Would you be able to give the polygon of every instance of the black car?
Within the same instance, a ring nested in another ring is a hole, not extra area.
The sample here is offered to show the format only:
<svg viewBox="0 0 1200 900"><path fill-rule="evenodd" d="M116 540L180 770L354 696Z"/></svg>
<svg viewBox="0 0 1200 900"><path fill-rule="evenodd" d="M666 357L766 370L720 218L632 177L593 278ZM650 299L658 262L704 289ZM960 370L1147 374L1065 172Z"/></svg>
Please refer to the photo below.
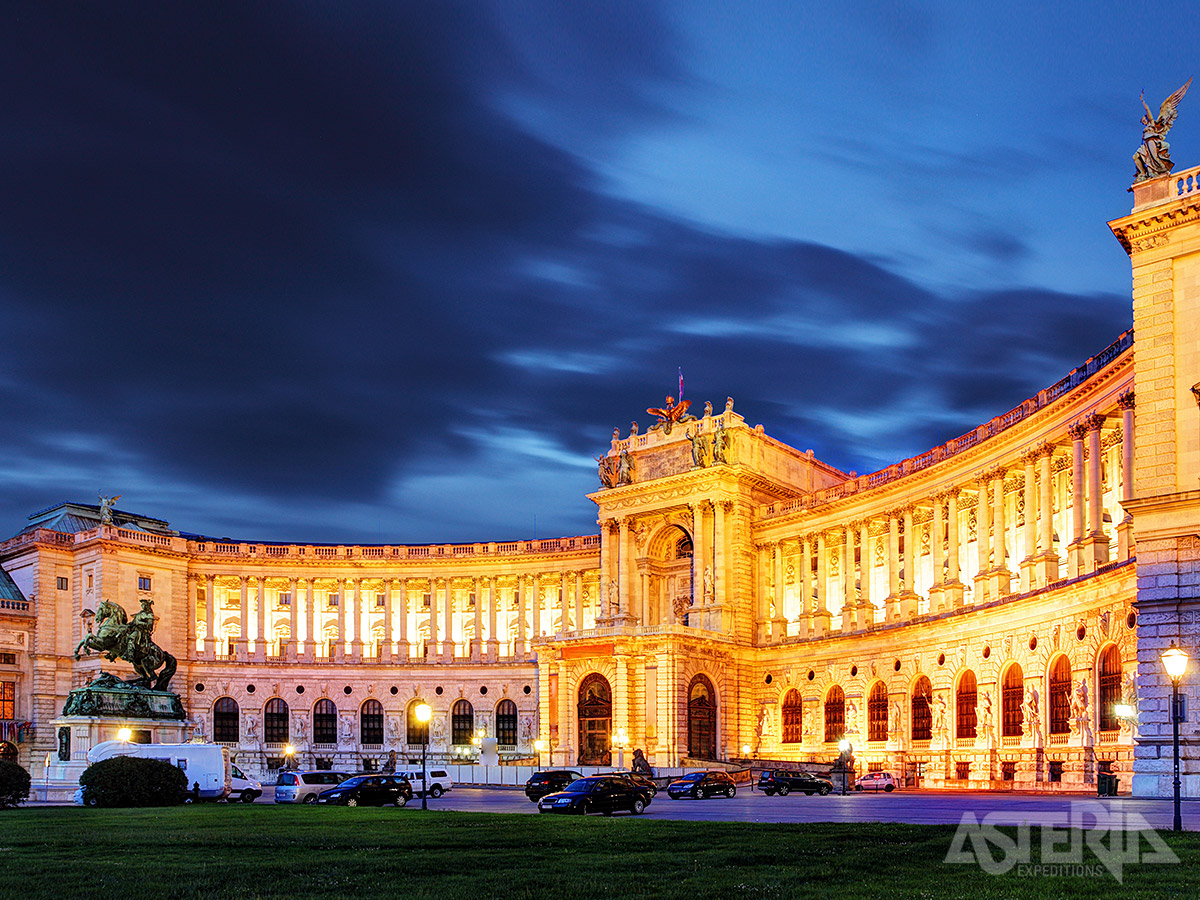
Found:
<svg viewBox="0 0 1200 900"><path fill-rule="evenodd" d="M548 770L535 773L530 777L525 786L525 793L530 801L536 802L544 796L550 793L561 791L573 782L582 778L582 774L569 770Z"/></svg>
<svg viewBox="0 0 1200 900"><path fill-rule="evenodd" d="M731 777L723 771L715 770L703 772L693 772L669 784L667 788L668 796L672 799L680 799L687 796L696 799L711 797L715 795L733 798L736 793L736 787Z"/></svg>
<svg viewBox="0 0 1200 900"><path fill-rule="evenodd" d="M833 788L832 782L827 779L804 772L783 770L764 770L760 775L757 788L769 796L777 793L781 796L785 796L792 791L798 791L810 796L815 793L823 796L829 794Z"/></svg>
<svg viewBox="0 0 1200 900"><path fill-rule="evenodd" d="M597 812L607 815L624 810L640 816L649 802L648 792L625 779L606 775L582 777L573 782L563 790L546 795L538 801L539 812L546 813L584 814Z"/></svg>
<svg viewBox="0 0 1200 900"><path fill-rule="evenodd" d="M658 791L658 787L653 780L641 774L632 772L613 772L609 774L613 777L621 778L629 781L633 784L642 788L647 791L651 800L655 797Z"/></svg>
<svg viewBox="0 0 1200 900"><path fill-rule="evenodd" d="M381 806L390 804L403 808L412 798L413 792L409 781L401 775L389 774L370 774L351 777L334 788L323 792L317 797L317 803L351 806Z"/></svg>

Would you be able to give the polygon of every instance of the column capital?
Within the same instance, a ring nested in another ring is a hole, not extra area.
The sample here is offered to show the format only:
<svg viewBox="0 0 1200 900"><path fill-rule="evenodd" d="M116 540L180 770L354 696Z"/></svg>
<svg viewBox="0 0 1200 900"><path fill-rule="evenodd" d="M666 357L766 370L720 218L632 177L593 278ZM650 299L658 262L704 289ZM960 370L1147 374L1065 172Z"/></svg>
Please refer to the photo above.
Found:
<svg viewBox="0 0 1200 900"><path fill-rule="evenodd" d="M1088 427L1089 431L1099 431L1105 423L1108 417L1097 411L1086 417L1084 421Z"/></svg>
<svg viewBox="0 0 1200 900"><path fill-rule="evenodd" d="M247 586L249 581L249 576L243 574L237 576L240 584L243 588Z"/></svg>
<svg viewBox="0 0 1200 900"><path fill-rule="evenodd" d="M1131 389L1124 392L1118 396L1117 401L1118 407L1123 410L1126 409L1133 409L1135 406L1135 392ZM1200 391L1198 391L1199 385L1195 385L1191 390L1196 396L1198 403L1200 403Z"/></svg>
<svg viewBox="0 0 1200 900"><path fill-rule="evenodd" d="M1073 441L1082 442L1087 436L1089 429L1086 420L1073 422L1068 428L1068 432Z"/></svg>
<svg viewBox="0 0 1200 900"><path fill-rule="evenodd" d="M299 580L298 577L289 577L288 580L289 586L294 590L297 585Z"/></svg>

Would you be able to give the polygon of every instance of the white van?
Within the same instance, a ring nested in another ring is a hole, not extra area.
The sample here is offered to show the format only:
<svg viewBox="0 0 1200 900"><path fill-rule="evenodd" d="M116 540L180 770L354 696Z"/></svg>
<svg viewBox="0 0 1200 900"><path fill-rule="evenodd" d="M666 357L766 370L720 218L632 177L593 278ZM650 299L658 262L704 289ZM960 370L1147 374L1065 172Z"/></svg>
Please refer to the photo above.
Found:
<svg viewBox="0 0 1200 900"><path fill-rule="evenodd" d="M175 744L146 744L117 740L100 742L88 751L87 758L89 764L117 756L129 756L162 760L180 768L186 774L189 790L196 789L200 799L217 800L229 797L233 788L232 768L228 749L222 745L193 743ZM261 787L257 786L251 789L261 793Z"/></svg>
<svg viewBox="0 0 1200 900"><path fill-rule="evenodd" d="M453 786L453 782L446 769L430 767L427 772L429 783L428 794L434 799L439 798L442 794L451 790ZM411 785L414 796L419 797L424 793L425 787L422 777L422 770L417 770L398 773L407 778Z"/></svg>

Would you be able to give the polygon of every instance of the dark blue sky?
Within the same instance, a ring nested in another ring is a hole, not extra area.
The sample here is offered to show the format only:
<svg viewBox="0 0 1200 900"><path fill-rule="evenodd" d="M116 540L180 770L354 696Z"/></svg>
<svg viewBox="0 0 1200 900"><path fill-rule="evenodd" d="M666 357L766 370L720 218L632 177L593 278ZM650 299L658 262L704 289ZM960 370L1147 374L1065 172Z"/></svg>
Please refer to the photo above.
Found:
<svg viewBox="0 0 1200 900"><path fill-rule="evenodd" d="M120 507L167 519L181 529L256 539L409 542L511 539L563 534L594 532L595 455L670 390L682 365L690 399L720 405L729 393L750 423L843 469L866 472L929 448L1013 406L1107 345L1130 323L1128 260L1104 223L1128 211L1143 87L1153 107L1195 72L1194 8L1121 3L971 5L942 3L473 2L460 3L251 4L7 3L0 22L0 531L17 532L30 512L59 501L123 493ZM1200 90L1185 99L1170 139L1179 169L1200 161Z"/></svg>

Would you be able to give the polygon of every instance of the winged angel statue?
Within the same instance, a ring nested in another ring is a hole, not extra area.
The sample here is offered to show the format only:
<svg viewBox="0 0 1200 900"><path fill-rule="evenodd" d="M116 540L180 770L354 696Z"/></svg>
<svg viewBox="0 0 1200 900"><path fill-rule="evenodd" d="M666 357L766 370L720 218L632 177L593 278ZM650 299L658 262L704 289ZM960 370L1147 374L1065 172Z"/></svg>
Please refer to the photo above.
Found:
<svg viewBox="0 0 1200 900"><path fill-rule="evenodd" d="M1143 127L1143 142L1133 157L1137 171L1134 183L1168 174L1174 166L1170 158L1169 145L1165 139L1177 116L1178 106L1190 86L1192 79L1191 79L1162 102L1158 118L1154 117L1144 98L1144 90L1140 99L1146 111L1141 120Z"/></svg>

